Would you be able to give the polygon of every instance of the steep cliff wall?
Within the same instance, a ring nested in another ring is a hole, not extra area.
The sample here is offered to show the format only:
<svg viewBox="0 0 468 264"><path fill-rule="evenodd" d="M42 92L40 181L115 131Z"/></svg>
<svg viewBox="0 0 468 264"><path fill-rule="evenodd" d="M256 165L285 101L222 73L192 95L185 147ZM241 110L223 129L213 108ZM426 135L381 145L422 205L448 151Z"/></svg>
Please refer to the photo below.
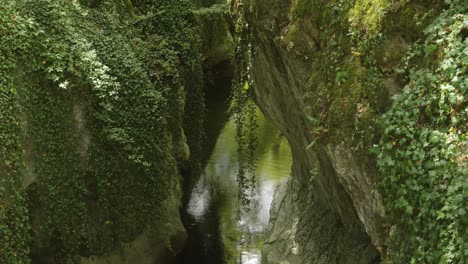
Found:
<svg viewBox="0 0 468 264"><path fill-rule="evenodd" d="M179 167L194 169L198 168L203 134L204 104L203 100L202 43L198 21L190 1L108 1L35 1L5 1L0 10L0 72L0 120L0 263L104 263L168 263L183 246L186 236L179 214L182 194Z"/></svg>
<svg viewBox="0 0 468 264"><path fill-rule="evenodd" d="M302 65L293 59L278 45L273 41L273 37L264 32L259 32L256 37L257 53L255 58L254 79L255 84L254 88L255 100L265 114L275 122L287 138L291 146L293 157L292 177L289 182L279 203L278 211L273 213L270 237L264 244L262 259L263 263L280 263L285 260L291 263L372 263L379 259L379 255L366 230L367 225L377 241L379 237L374 220L378 219L375 205L380 202L372 183L361 163L342 142L332 143L325 145L318 143L310 150L305 149L313 140L305 111L304 92L305 76L301 74L308 65ZM346 160L337 159L336 155L346 155ZM368 211L359 211L360 207L368 207ZM359 215L370 221L360 221ZM363 193L365 197L355 197Z"/></svg>
<svg viewBox="0 0 468 264"><path fill-rule="evenodd" d="M415 81L408 81L408 67L424 67L437 60L429 55L445 40L441 40L417 59L412 45L424 42L429 31L424 29L431 23L440 23L441 18L455 16L444 26L455 28L454 32L460 32L464 15L453 16L463 11L463 3L432 4L425 1L398 2L392 1L341 1L295 0L291 1L254 0L250 1L233 1L231 8L237 16L237 25L250 33L250 43L253 47L252 94L264 114L272 119L289 141L293 155L292 178L278 190L273 204L270 235L263 248L262 263L378 263L383 259L399 263L417 259L437 263L437 258L448 260L459 258L463 254L458 243L454 255L450 246L436 246L440 252L428 257L429 248L424 254L415 253L417 245L409 243L415 250L411 252L400 244L391 244L396 248L388 249L387 239L391 225L397 223L422 242L428 234L418 231L417 223L403 224L398 217L408 213L408 219L412 219L413 206L398 212L395 199L412 199L398 193L385 201L391 207L392 219L387 218L381 189L376 186L383 176L378 171L375 157L368 152L379 140L383 132L376 122L391 106L391 96L400 93L406 83L411 88ZM454 238L457 242L463 235L461 218L456 208L464 208L461 199L454 208ZM453 100L455 114L463 115L463 85L458 83L459 100ZM461 193L462 166L454 170L452 186ZM425 123L423 114L419 118L420 126L435 130L437 125ZM463 47L463 34L454 33L457 39L459 47ZM453 67L461 70L462 61L460 55ZM464 136L463 126L458 126L456 134ZM411 205L421 208L420 201L410 200ZM425 187L430 193L439 187L435 186ZM400 178L396 174L394 182L396 189ZM463 154L462 143L456 147ZM450 125L443 130L449 134ZM402 240L414 238L399 236ZM439 72L434 67L428 71ZM400 164L407 164L403 157ZM388 143L395 145L394 139ZM442 228L450 228L448 223ZM381 161L378 168L383 169Z"/></svg>
<svg viewBox="0 0 468 264"><path fill-rule="evenodd" d="M294 159L291 180L278 189L272 211L270 236L263 249L263 263L373 263L382 260L393 263L460 263L468 257L465 244L467 199L464 194L467 170L467 65L468 7L464 1L316 0L230 0L235 21L227 23L223 0L199 1L179 0L100 1L96 0L6 0L0 9L0 262L9 263L61 263L81 260L85 263L122 262L165 262L181 248L185 237L178 213L181 197L179 169L200 172L204 123L203 62L217 64L233 57L233 39L229 32L232 28L240 35L241 56L239 67L244 82L237 84L243 101L249 92L265 114L276 123L291 145ZM378 155L369 154L371 147Z"/></svg>

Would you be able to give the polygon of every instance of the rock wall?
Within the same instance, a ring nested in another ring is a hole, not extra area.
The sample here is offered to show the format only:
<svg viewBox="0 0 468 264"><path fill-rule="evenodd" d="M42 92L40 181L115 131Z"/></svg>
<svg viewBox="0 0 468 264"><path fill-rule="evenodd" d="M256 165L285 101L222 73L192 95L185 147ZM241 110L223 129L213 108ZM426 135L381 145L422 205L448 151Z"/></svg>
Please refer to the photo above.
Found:
<svg viewBox="0 0 468 264"><path fill-rule="evenodd" d="M400 5L384 1L344 1L294 0L281 1L271 0L252 0L248 1L233 1L231 7L234 13L248 22L243 24L250 31L254 53L252 74L254 99L264 114L273 121L289 141L293 155L292 178L277 190L271 210L270 234L262 250L262 263L379 263L385 254L386 218L381 194L376 186L377 173L374 158L368 151L380 136L376 121L377 117L387 111L390 105L390 97L402 89L396 69L411 43L418 39L431 17L425 13L431 6L419 1L406 5L403 9Z"/></svg>
<svg viewBox="0 0 468 264"><path fill-rule="evenodd" d="M174 263L177 255L183 250L187 239L187 234L186 230L182 224L179 209L181 206L182 197L181 176L175 176L170 188L170 194L164 202L166 206L167 214L160 229L155 235L154 230L145 230L133 240L125 244L119 249L100 256L93 256L81 257L80 263L85 264L130 263L152 264L157 263Z"/></svg>
<svg viewBox="0 0 468 264"><path fill-rule="evenodd" d="M275 203L279 204L277 211L273 213L270 235L264 245L262 259L263 263L334 263L373 263L379 259L379 254L366 231L366 223L372 231L375 225L373 208L368 212L360 212L355 205L366 207L369 200L354 200L354 196L363 193L375 193L368 180L367 175L362 173L358 161L352 159L344 161L335 158L339 155L352 156L349 149L333 145L325 146L318 144L311 151L305 149L312 140L304 111L303 93L300 77L295 69L295 65L266 32L258 32L256 40L258 45L255 59L254 78L255 84L254 88L255 100L263 112L272 119L289 141L293 155L292 177L285 188L283 197L276 193ZM320 168L315 177L311 176L311 171L318 166ZM356 177L359 181L349 183L349 177ZM352 193L354 185L360 193ZM362 222L359 215L367 220L372 222Z"/></svg>
<svg viewBox="0 0 468 264"><path fill-rule="evenodd" d="M167 192L163 201L159 201L161 205L160 211L152 212L158 219L158 225L149 225L140 231L131 239L120 244L116 249L98 254L89 250L82 250L79 263L87 264L122 263L140 263L144 264L165 263L172 263L177 255L184 247L187 235L179 213L182 201L182 178L174 162L172 176L167 178ZM40 183L36 173L40 164L37 160L38 155L57 155L52 151L42 154L35 144L38 139L31 135L27 140L31 143L25 150L27 173L24 178L23 184L28 196L30 217L35 236L35 244L31 247L32 263L61 263L60 252L57 248L57 242L45 235L41 227L46 221L44 212L47 206L42 199L38 187ZM73 143L80 153L79 159L74 161L85 167L89 166L92 153L88 147L95 143L97 135L85 128L91 126L85 115L85 111L91 111L85 108L86 103L80 102L80 98L73 98L74 104L69 104L67 100L58 102L74 110L64 117L69 119L74 132L78 135ZM97 207L98 202L96 199L97 193L89 193L85 201L89 207L89 226L82 232L87 232L89 241L97 237L98 243L105 240L97 231L99 227L95 222L102 212ZM191 155L182 130L180 138L175 141L172 147L174 157L179 164L186 163ZM115 150L116 155L123 150ZM122 210L122 217L127 217L124 212ZM137 174L136 170L127 172ZM48 108L42 111L54 111ZM135 177L135 175L128 175L128 177ZM57 123L58 127L64 124Z"/></svg>
<svg viewBox="0 0 468 264"><path fill-rule="evenodd" d="M204 113L202 40L199 16L190 0L171 1L51 1L7 0L0 11L0 58L0 105L2 110L0 119L0 263L168 263L183 247L187 237L179 215L182 197L180 169L197 167L202 142Z"/></svg>

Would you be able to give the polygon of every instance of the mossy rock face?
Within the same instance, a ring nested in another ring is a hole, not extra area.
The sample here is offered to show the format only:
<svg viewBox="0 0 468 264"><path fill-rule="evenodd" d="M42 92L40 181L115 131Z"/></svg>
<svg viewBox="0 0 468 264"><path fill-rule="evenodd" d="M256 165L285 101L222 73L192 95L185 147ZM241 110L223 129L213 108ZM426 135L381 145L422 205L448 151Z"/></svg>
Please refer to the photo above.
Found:
<svg viewBox="0 0 468 264"><path fill-rule="evenodd" d="M290 53L295 55L301 58L308 58L314 55L317 51L319 45L318 40L318 30L314 24L308 19L300 21L296 21L296 23L293 23L288 27L286 35L283 40L283 44Z"/></svg>
<svg viewBox="0 0 468 264"><path fill-rule="evenodd" d="M314 197L309 200L318 203L315 213L328 209L338 214L337 218L343 221L357 220L377 251L385 255L385 241L387 234L384 228L388 223L380 191L376 188L379 177L374 156L367 151L378 143L383 132L377 122L392 106L392 96L401 92L407 80L401 70L412 45L424 40L424 30L443 10L442 0L432 4L427 1L397 1L377 0L335 1L305 0L287 1L280 6L274 1L249 1L253 7L247 17L254 26L256 51L254 74L255 84L253 89L256 100L263 112L279 126L290 142L294 158L293 183L288 187L293 196L302 188L313 188L318 197ZM290 219L294 212L286 205L279 209L275 227L271 232L271 239L266 241L264 252L268 262L279 263L283 261L321 263L345 263L351 259L331 260L324 261L310 252L317 249L310 245L303 245L304 255L287 252L282 247L288 247L284 241L298 241L279 235L293 232L297 238L304 234L287 228L294 225L294 221L281 218L282 210ZM350 201L357 214L357 218L342 219L343 209L339 207ZM299 219L307 217L308 204L290 199L292 203L305 212L299 213ZM309 173L318 165L324 169L311 182ZM427 54L435 59L441 53L437 51ZM372 263L364 258L359 263ZM328 254L327 249L322 249L322 255ZM334 244L341 238L336 234ZM346 226L344 233L353 229ZM322 238L329 236L323 232ZM309 151L303 151L309 145ZM318 157L318 162L312 162Z"/></svg>
<svg viewBox="0 0 468 264"><path fill-rule="evenodd" d="M187 143L187 138L186 140L185 132L182 130L180 133L181 135L177 141L173 143L173 150L175 157L179 164L183 164L183 163L188 161L190 157L190 149Z"/></svg>
<svg viewBox="0 0 468 264"><path fill-rule="evenodd" d="M383 41L382 45L378 45L375 49L375 57L377 64L381 70L385 73L393 73L399 65L406 52L410 45L406 42L401 33L397 32L392 35L388 37Z"/></svg>
<svg viewBox="0 0 468 264"><path fill-rule="evenodd" d="M291 15L289 15L293 18L296 18L304 20L308 18L309 18L315 21L319 21L323 15L321 11L321 5L323 5L323 1L305 0L295 0L291 6Z"/></svg>
<svg viewBox="0 0 468 264"><path fill-rule="evenodd" d="M401 90L402 84L397 80L401 78L396 71L410 45L422 36L422 30L434 17L436 8L420 1L400 5L389 1L370 1L364 0L346 3L305 0L297 0L291 5L290 22L280 34L285 34L282 46L295 61L302 64L304 68L311 68L309 80L305 85L305 99L316 111L306 110L310 115L321 120L327 131L326 135L339 139L335 135L344 135L339 130L346 129L350 136L356 128L364 123L374 126L369 130L375 130L375 119L390 107L390 94L394 94ZM359 111L366 111L366 115L362 115ZM343 114L343 110L352 112ZM341 138L347 141L351 138Z"/></svg>
<svg viewBox="0 0 468 264"><path fill-rule="evenodd" d="M205 63L209 65L215 65L220 63L224 61L228 61L234 59L235 43L233 36L230 31L229 26L224 16L219 16L215 21L209 20L202 22L204 35L203 39L205 43L205 51L204 53Z"/></svg>
<svg viewBox="0 0 468 264"><path fill-rule="evenodd" d="M390 7L390 2L386 0L357 0L349 12L349 18L352 28L354 28L368 36L371 37L375 36L382 28L382 23L384 19L385 15Z"/></svg>
<svg viewBox="0 0 468 264"><path fill-rule="evenodd" d="M233 59L235 51L235 41L231 31L233 30L231 24L228 5L225 1L219 0L210 1L197 5L198 8L193 11L197 18L200 29L201 37L203 44L203 48L202 53L205 64L208 66L216 65L224 61L228 61Z"/></svg>
<svg viewBox="0 0 468 264"><path fill-rule="evenodd" d="M329 114L329 118L328 127L334 131L338 131L334 128L351 128L353 123L354 112L356 111L356 105L352 99L344 98L339 98L334 101L331 105Z"/></svg>

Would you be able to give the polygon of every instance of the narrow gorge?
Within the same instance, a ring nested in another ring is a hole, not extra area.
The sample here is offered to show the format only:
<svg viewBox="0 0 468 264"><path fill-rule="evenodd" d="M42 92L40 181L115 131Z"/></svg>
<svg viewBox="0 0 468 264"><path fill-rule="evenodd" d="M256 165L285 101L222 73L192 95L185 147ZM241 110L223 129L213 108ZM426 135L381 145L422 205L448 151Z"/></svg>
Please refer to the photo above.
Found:
<svg viewBox="0 0 468 264"><path fill-rule="evenodd" d="M467 236L468 114L468 2L461 0L4 0L0 6L0 264L192 264L310 264L464 264L468 258Z"/></svg>

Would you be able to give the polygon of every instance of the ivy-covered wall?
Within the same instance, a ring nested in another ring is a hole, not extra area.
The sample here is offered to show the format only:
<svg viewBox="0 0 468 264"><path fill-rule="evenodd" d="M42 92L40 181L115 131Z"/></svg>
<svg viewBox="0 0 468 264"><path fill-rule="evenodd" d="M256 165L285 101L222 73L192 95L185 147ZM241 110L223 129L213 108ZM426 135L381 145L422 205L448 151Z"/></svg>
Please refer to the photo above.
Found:
<svg viewBox="0 0 468 264"><path fill-rule="evenodd" d="M178 164L187 164L194 170L198 169L203 135L204 105L202 64L202 44L198 20L191 2L187 0L138 1L8 0L0 6L0 121L0 263L27 263L34 262L61 263L80 260L80 256L105 255L123 248L143 232L166 246L173 230L167 226L178 206L174 199L180 199ZM185 147L187 143L190 150L190 157Z"/></svg>
<svg viewBox="0 0 468 264"><path fill-rule="evenodd" d="M305 111L311 122L313 138L322 144L336 144L343 140L358 155L362 155L361 161L378 168L379 176L375 180L383 196L388 218L382 227L388 238L385 243L384 260L389 263L460 263L467 258L463 237L466 237L466 198L464 191L466 168L466 107L467 85L463 79L466 73L467 42L466 38L467 22L466 14L468 6L462 1L441 1L429 4L423 1L376 1L358 0L321 3L314 1L296 1L290 14L292 22L283 39L286 49L295 56L312 61L311 74L305 87L304 99L308 107ZM310 40L302 37L301 32L306 31L311 19L316 30L309 35ZM372 165L376 157L378 164Z"/></svg>

